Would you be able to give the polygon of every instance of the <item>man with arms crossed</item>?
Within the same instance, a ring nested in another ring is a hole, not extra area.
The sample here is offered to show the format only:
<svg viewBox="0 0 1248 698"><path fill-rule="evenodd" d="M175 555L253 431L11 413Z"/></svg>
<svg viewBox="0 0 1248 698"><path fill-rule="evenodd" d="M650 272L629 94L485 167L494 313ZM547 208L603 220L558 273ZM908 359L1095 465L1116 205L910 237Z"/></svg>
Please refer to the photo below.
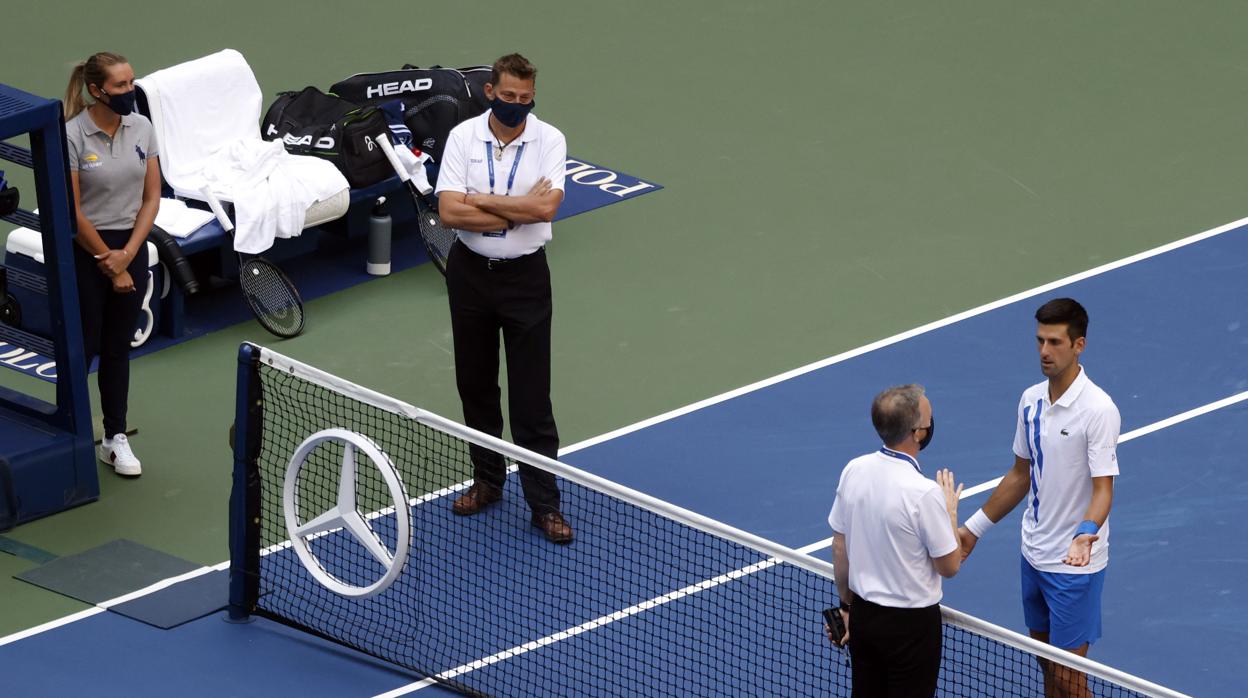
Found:
<svg viewBox="0 0 1248 698"><path fill-rule="evenodd" d="M1108 558L1109 517L1117 468L1116 451L1121 417L1111 398L1090 380L1078 361L1085 347L1088 316L1084 308L1073 299L1061 298L1046 303L1036 312L1038 348L1042 372L1048 379L1025 390L1019 404L1014 446L1015 462L985 504L958 531L964 557L970 554L979 538L1027 497L1022 524L1021 586L1025 620L1032 637L1083 657L1101 634L1101 595ZM1084 674L1043 660L1046 696L1090 696Z"/></svg>
<svg viewBox="0 0 1248 698"><path fill-rule="evenodd" d="M559 440L550 396L552 302L550 276L544 246L552 237L551 223L563 198L566 145L563 133L530 113L534 107L536 68L520 54L511 54L496 60L485 94L492 109L453 128L446 142L437 185L442 222L461 231L449 254L446 275L453 336L456 379L467 426L501 437L503 425L499 382L499 335L503 337L507 368L511 430L516 444L555 459ZM534 523L552 543L571 543L574 532L560 511L560 495L554 474L520 463L518 472ZM475 515L501 498L507 467L501 455L475 446L471 448L475 484L452 505L455 515Z"/></svg>
<svg viewBox="0 0 1248 698"><path fill-rule="evenodd" d="M942 597L941 577L953 577L962 561L957 538L957 506L962 487L954 488L953 474L947 470L938 471L935 482L923 476L917 457L930 442L934 432L931 405L921 386L907 385L886 389L874 399L870 418L885 447L851 461L842 473L828 522L833 530L833 555L835 580L848 635L841 639L824 626L833 644L849 644L852 666L852 694L859 698L930 698L936 690L941 658L942 626L939 602Z"/></svg>

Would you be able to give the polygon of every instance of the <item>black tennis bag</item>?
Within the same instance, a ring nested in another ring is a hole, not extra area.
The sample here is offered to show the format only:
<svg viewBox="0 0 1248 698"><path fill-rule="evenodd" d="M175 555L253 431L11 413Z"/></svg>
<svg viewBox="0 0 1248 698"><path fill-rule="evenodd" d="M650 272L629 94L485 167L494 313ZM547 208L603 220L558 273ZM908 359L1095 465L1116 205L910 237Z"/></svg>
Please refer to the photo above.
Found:
<svg viewBox="0 0 1248 698"><path fill-rule="evenodd" d="M262 125L262 137L268 140L281 140L289 153L319 157L329 160L343 173L352 188L361 188L380 182L395 173L375 140L376 135L389 132L389 126L383 114L374 107L362 107L347 100L323 93L315 87L307 87L300 92L281 92L265 114Z"/></svg>
<svg viewBox="0 0 1248 698"><path fill-rule="evenodd" d="M477 66L455 69L439 67L420 68L407 64L402 70L356 74L331 86L331 93L357 104L376 106L394 100L400 101L404 124L412 131L414 145L432 156L435 162L440 162L447 135L454 126L485 111L490 106L483 90L491 75L491 66Z"/></svg>

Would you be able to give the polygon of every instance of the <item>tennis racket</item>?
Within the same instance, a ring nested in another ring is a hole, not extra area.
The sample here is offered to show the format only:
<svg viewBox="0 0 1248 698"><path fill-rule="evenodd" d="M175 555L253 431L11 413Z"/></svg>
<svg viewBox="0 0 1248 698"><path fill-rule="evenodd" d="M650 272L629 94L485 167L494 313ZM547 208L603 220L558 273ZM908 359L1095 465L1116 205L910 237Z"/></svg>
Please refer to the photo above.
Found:
<svg viewBox="0 0 1248 698"><path fill-rule="evenodd" d="M457 230L443 225L432 198L432 188L422 192L400 161L390 141L388 134L379 134L376 139L399 178L405 182L412 197L416 210L418 226L424 246L430 259L439 272L445 276L447 263L452 245L457 239Z"/></svg>
<svg viewBox="0 0 1248 698"><path fill-rule="evenodd" d="M246 257L241 253L237 253L239 260L239 284L244 298L250 310L263 328L277 337L290 338L300 335L305 327L305 317L302 299L293 283L281 269L259 255ZM214 214L233 240L233 224L225 214L219 200L206 186L202 191Z"/></svg>

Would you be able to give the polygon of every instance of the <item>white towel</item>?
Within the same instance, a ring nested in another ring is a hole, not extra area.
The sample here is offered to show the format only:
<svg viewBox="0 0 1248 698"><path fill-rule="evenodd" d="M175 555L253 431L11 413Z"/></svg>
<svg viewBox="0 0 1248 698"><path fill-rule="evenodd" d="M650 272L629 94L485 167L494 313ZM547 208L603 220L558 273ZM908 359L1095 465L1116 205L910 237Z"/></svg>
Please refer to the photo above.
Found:
<svg viewBox="0 0 1248 698"><path fill-rule="evenodd" d="M206 162L226 145L240 139L260 140L259 124L262 95L253 73L239 52L228 49L211 55L154 72L140 81L150 101L159 100L159 105L153 104L153 119L160 145L160 162L165 179L179 194L196 198L204 182L202 171Z"/></svg>
<svg viewBox="0 0 1248 698"><path fill-rule="evenodd" d="M200 200L205 184L221 199L235 203L235 249L247 253L259 253L269 248L275 237L292 237L301 233L307 209L316 202L328 198L350 187L344 177L331 163L317 158L288 155L280 144L261 140L259 126L262 95L250 68L239 52L229 49L156 72L139 81L151 104L165 178L179 195Z"/></svg>
<svg viewBox="0 0 1248 698"><path fill-rule="evenodd" d="M432 159L427 153L421 152L419 157L408 148L400 145L395 147L395 151L401 165L405 168L413 183L422 194L430 194L434 188L428 183L425 163Z"/></svg>
<svg viewBox="0 0 1248 698"><path fill-rule="evenodd" d="M235 204L235 249L242 253L257 254L268 249L275 238L297 237L302 231L308 206L347 188L347 181L330 162L318 158L292 155L286 152L280 141L236 140L225 147L205 165L204 177L209 186L223 198Z"/></svg>
<svg viewBox="0 0 1248 698"><path fill-rule="evenodd" d="M188 207L182 200L162 198L155 223L171 235L180 238L186 238L215 217L210 211Z"/></svg>

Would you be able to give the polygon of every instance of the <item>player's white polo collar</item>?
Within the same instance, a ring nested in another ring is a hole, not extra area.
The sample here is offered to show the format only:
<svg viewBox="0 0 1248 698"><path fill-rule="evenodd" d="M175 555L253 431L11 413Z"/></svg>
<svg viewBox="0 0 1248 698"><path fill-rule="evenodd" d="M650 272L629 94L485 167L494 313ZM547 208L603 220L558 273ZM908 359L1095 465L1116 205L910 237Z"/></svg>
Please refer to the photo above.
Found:
<svg viewBox="0 0 1248 698"><path fill-rule="evenodd" d="M1076 401L1090 381L1086 374L1086 370L1080 365L1080 371L1072 383L1058 400L1052 406L1070 407ZM1048 394L1046 389L1045 396L1047 399Z"/></svg>
<svg viewBox="0 0 1248 698"><path fill-rule="evenodd" d="M525 129L512 143L524 143L534 140L538 137L541 125L540 121L533 113L527 114ZM488 120L492 111L488 110L479 117L474 130L475 135L478 140L493 143L498 141L490 129Z"/></svg>

